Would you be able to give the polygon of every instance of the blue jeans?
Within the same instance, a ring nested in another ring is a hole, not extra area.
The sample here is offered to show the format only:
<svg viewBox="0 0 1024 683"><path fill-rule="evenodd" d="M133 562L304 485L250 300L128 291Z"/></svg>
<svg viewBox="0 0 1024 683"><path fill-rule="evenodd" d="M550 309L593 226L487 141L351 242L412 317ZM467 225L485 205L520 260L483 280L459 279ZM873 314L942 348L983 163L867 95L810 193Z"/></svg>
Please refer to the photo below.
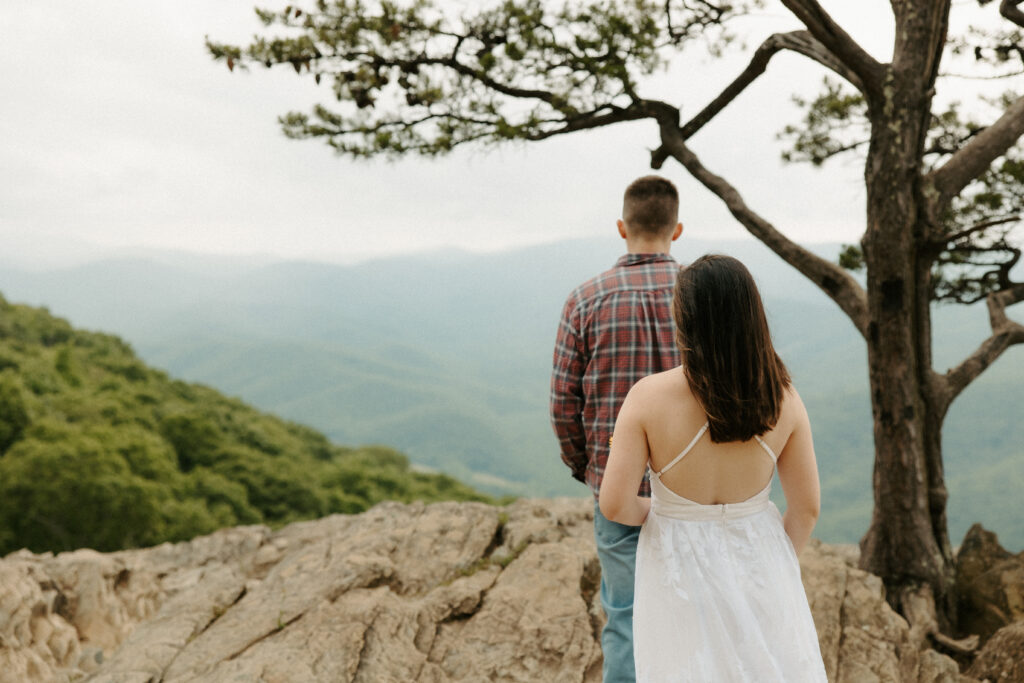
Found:
<svg viewBox="0 0 1024 683"><path fill-rule="evenodd" d="M594 526L597 551L602 573L600 591L601 603L607 617L607 622L602 632L601 643L604 657L603 666L603 683L635 683L635 671L632 626L635 568L638 537L641 527L624 525L609 520L603 516L595 501Z"/></svg>

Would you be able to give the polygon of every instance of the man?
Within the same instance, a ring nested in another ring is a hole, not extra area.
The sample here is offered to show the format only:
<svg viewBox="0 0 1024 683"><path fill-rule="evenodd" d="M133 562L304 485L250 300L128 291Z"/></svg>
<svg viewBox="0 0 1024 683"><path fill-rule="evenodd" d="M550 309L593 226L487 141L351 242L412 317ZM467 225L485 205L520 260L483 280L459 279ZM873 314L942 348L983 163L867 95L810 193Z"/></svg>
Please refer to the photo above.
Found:
<svg viewBox="0 0 1024 683"><path fill-rule="evenodd" d="M550 403L552 423L561 445L561 456L576 479L587 484L595 496L594 526L599 558L602 570L601 601L608 619L602 635L604 683L635 681L632 633L633 588L638 528L614 523L604 518L596 504L617 412L632 385L646 375L676 367L679 363L671 311L672 292L679 266L667 252L683 230L678 220L678 192L671 182L655 175L636 179L625 191L622 218L617 221L618 232L625 241L627 253L609 270L577 287L569 296L564 307L555 344ZM649 483L645 478L639 494L650 496Z"/></svg>

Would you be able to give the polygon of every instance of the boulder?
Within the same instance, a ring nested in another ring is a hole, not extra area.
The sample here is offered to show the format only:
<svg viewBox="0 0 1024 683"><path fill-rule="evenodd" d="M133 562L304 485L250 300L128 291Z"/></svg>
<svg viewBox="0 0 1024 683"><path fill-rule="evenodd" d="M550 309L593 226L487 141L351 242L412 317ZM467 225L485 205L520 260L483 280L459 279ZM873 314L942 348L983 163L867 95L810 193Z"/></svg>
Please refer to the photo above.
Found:
<svg viewBox="0 0 1024 683"><path fill-rule="evenodd" d="M819 637L819 643L829 681L876 683L899 681L923 683L966 683L967 679L961 677L958 665L954 660L933 650L919 651L911 644L909 624L891 608L885 599L885 590L880 578L857 568L859 553L854 546L827 546L813 539L800 557L802 577Z"/></svg>
<svg viewBox="0 0 1024 683"><path fill-rule="evenodd" d="M995 683L1007 683L1024 681L1024 621L1018 621L997 631L986 643L968 671L969 675Z"/></svg>
<svg viewBox="0 0 1024 683"><path fill-rule="evenodd" d="M983 644L998 630L1016 621L1024 619L1024 552L1014 555L1002 548L996 535L975 524L968 531L957 555L955 589L957 594L959 627L963 635L978 634Z"/></svg>

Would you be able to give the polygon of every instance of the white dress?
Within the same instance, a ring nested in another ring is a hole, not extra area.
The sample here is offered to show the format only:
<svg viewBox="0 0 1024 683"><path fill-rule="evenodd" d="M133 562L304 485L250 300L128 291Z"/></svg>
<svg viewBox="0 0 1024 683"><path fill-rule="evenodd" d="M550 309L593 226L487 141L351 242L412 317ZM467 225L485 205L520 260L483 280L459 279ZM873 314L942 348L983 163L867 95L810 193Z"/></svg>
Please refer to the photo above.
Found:
<svg viewBox="0 0 1024 683"><path fill-rule="evenodd" d="M796 683L826 681L818 640L801 579L798 561L777 508L769 499L770 484L745 502L704 506L678 495L661 483L660 476L687 455L708 428L706 423L682 453L651 478L652 493L651 510L639 534L634 602L634 649L637 677L639 683ZM777 457L759 436L758 441L775 463Z"/></svg>

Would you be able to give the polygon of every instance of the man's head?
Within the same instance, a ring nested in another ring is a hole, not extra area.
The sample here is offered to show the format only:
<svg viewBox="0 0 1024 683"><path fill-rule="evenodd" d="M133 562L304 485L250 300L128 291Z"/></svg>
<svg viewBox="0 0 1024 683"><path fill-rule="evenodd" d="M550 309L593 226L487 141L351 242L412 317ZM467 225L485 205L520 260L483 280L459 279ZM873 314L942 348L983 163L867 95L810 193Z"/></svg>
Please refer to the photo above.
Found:
<svg viewBox="0 0 1024 683"><path fill-rule="evenodd" d="M642 177L632 182L627 188L624 195L622 219L629 233L646 234L652 237L661 237L673 231L678 221L679 197L676 187L667 179L654 175Z"/></svg>
<svg viewBox="0 0 1024 683"><path fill-rule="evenodd" d="M624 195L622 218L618 223L619 233L628 240L651 243L658 242L669 242L675 240L681 232L682 227L678 220L679 196L676 187L667 179L654 175L642 177L632 182L627 188Z"/></svg>

